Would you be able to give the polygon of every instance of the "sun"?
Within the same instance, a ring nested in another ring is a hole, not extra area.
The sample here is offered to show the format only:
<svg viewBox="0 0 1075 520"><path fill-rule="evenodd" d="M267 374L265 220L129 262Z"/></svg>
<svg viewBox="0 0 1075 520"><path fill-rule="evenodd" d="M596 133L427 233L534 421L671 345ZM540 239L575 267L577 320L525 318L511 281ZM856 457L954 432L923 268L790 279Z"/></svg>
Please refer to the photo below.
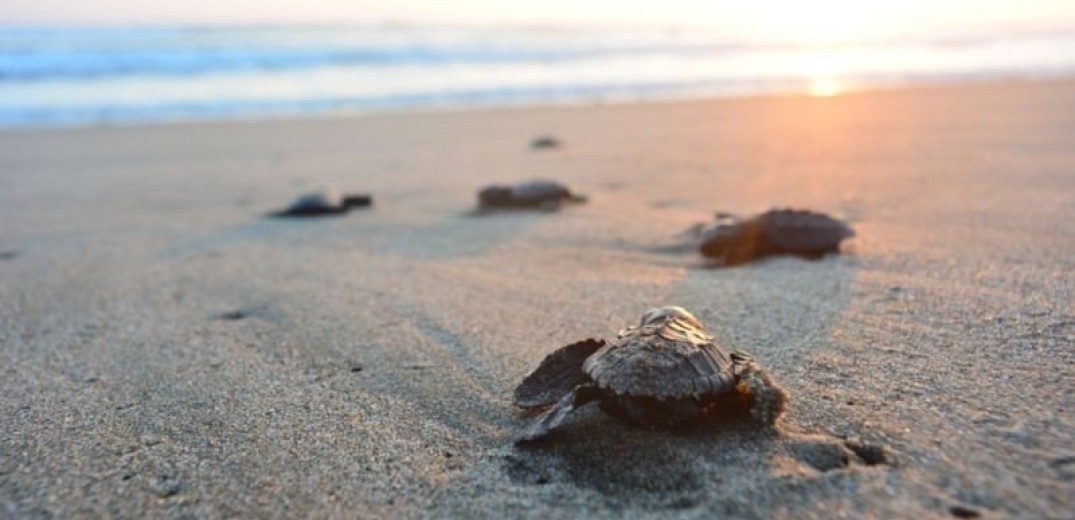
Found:
<svg viewBox="0 0 1075 520"><path fill-rule="evenodd" d="M838 79L829 77L812 79L808 87L808 91L811 96L818 97L831 97L840 94L844 89L842 84Z"/></svg>

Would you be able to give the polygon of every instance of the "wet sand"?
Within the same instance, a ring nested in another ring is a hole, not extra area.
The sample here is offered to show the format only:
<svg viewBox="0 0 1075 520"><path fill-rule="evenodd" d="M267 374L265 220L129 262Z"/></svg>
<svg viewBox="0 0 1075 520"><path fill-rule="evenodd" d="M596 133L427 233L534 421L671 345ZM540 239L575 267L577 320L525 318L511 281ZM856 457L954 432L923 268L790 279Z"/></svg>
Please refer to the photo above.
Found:
<svg viewBox="0 0 1075 520"><path fill-rule="evenodd" d="M876 92L832 98L761 98L610 107L545 108L275 121L0 133L0 343L5 362L0 389L0 517L418 517L951 518L1069 518L1075 502L1075 82L1054 81ZM714 424L655 431L624 425L593 410L577 414L547 442L516 449L510 439L525 420L510 403L513 387L551 350L576 339L613 334L651 306L679 304L693 311L725 345L752 353L793 396L779 434L762 433L744 424ZM719 210L747 214L773 206L807 207L847 218L859 233L843 254L816 261L782 258L730 269L702 270L699 256L664 252L681 230ZM539 176L561 179L589 196L589 203L554 214L465 216L482 184ZM374 208L335 219L292 221L260 217L321 184L375 194ZM564 140L560 150L530 150L530 138L548 133ZM857 442L884 449L884 457L848 450Z"/></svg>

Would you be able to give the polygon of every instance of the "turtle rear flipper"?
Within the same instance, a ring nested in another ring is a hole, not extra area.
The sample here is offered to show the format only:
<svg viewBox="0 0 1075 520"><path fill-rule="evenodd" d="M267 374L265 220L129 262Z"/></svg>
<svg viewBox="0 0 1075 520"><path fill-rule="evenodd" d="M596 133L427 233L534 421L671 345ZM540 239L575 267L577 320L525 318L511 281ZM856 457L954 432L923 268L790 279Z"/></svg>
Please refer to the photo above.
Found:
<svg viewBox="0 0 1075 520"><path fill-rule="evenodd" d="M535 418L518 433L513 441L517 444L542 438L562 423L566 416L576 409L592 401L598 399L600 390L592 384L584 384L574 388L558 400L556 404Z"/></svg>
<svg viewBox="0 0 1075 520"><path fill-rule="evenodd" d="M585 360L604 345L604 340L588 339L561 348L548 355L534 371L522 381L515 391L514 399L517 406L529 408L555 403L580 385L589 382L590 378L583 372L582 367Z"/></svg>

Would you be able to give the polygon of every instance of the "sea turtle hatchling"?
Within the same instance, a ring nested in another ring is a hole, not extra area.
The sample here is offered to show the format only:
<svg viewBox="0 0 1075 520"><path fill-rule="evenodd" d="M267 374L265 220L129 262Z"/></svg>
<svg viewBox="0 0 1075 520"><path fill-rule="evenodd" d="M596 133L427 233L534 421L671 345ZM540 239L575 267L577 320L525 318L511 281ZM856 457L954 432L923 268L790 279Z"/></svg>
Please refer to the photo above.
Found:
<svg viewBox="0 0 1075 520"><path fill-rule="evenodd" d="M301 195L286 209L270 213L269 216L276 217L313 217L318 216L341 215L354 208L363 207L368 207L372 205L372 197L367 194L356 194L342 195L334 189L325 189L325 190L313 192Z"/></svg>
<svg viewBox="0 0 1075 520"><path fill-rule="evenodd" d="M531 148L535 150L548 150L562 147L562 140L550 135L543 135L534 138L531 142Z"/></svg>
<svg viewBox="0 0 1075 520"><path fill-rule="evenodd" d="M710 226L701 226L694 231L700 240L700 251L704 256L715 259L723 265L733 265L745 263L766 256L787 254L816 259L828 253L838 252L841 241L856 235L851 227L845 223L825 214L804 210L782 209L772 209L764 213L745 219L739 219L723 213L717 215L717 222Z"/></svg>
<svg viewBox="0 0 1075 520"><path fill-rule="evenodd" d="M758 423L771 426L784 411L788 394L745 353L725 351L696 318L682 307L667 306L648 310L639 324L620 331L613 341L589 339L563 347L546 357L535 371L526 377L515 391L514 402L522 408L536 408L552 405L534 418L517 434L516 443L542 438L559 425L570 412L595 400L605 412L625 421L641 424L667 425L708 416L733 415L747 411Z"/></svg>
<svg viewBox="0 0 1075 520"><path fill-rule="evenodd" d="M521 182L513 185L493 185L483 188L478 195L479 202L478 211L488 211L510 209L533 209L551 211L558 209L565 203L582 203L586 201L586 197L572 193L567 187L555 181L539 179Z"/></svg>

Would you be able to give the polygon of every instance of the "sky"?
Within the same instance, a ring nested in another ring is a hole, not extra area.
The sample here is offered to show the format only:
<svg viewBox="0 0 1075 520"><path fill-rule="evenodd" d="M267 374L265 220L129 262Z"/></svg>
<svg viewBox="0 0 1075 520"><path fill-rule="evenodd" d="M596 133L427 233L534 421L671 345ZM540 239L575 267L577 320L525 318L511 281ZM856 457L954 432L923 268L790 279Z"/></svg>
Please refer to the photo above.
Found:
<svg viewBox="0 0 1075 520"><path fill-rule="evenodd" d="M493 22L544 24L681 25L713 27L731 35L765 40L836 41L903 37L918 34L963 36L981 33L1075 30L1075 0L750 0L735 2L712 0L413 0L63 0L0 0L0 25L252 24L269 23L376 22L385 21L486 23Z"/></svg>

